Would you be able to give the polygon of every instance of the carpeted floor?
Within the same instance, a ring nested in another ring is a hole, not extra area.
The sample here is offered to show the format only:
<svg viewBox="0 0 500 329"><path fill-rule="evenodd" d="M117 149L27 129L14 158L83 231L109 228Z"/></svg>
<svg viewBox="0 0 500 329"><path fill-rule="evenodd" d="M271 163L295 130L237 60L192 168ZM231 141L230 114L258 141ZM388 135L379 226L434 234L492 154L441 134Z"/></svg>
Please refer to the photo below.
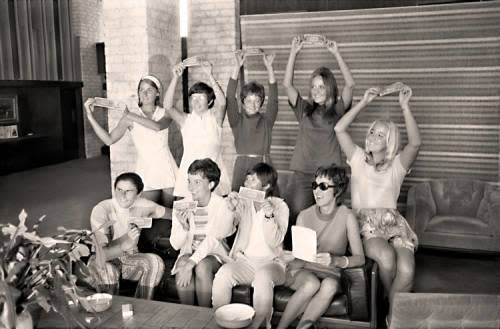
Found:
<svg viewBox="0 0 500 329"><path fill-rule="evenodd" d="M43 235L54 233L57 227L61 225L70 228L78 228L89 227L89 217L93 206L100 201L111 196L111 184L109 170L109 158L103 157L77 160L0 177L0 223L17 222L17 215L23 207L28 213L28 223L32 223L42 215L47 215L45 222L38 231ZM416 254L416 276L414 290L419 292L500 294L500 256L482 256L430 250L419 250Z"/></svg>
<svg viewBox="0 0 500 329"><path fill-rule="evenodd" d="M86 228L90 226L89 221L91 209L98 202L111 196L111 182L109 166L109 158L103 156L95 158L75 160L55 165L44 167L3 176L0 176L0 223L17 223L17 216L23 208L28 214L28 223L30 227L41 215L46 215L46 219L39 229L39 234L44 235L54 233L59 225L69 228Z"/></svg>

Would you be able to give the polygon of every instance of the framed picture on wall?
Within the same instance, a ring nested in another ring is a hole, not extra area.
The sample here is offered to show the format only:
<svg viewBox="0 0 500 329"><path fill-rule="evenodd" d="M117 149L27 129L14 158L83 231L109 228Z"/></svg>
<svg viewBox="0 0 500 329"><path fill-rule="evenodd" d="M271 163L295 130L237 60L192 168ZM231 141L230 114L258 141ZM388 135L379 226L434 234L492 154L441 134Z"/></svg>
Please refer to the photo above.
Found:
<svg viewBox="0 0 500 329"><path fill-rule="evenodd" d="M17 95L0 95L0 124L7 123L17 123L19 118L18 111L18 100Z"/></svg>

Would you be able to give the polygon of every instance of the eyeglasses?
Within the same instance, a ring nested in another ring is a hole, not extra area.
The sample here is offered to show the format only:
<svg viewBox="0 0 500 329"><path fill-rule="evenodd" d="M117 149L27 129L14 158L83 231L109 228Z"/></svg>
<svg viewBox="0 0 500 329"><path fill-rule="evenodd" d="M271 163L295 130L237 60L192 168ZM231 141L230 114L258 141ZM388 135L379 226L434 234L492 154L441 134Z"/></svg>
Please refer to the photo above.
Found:
<svg viewBox="0 0 500 329"><path fill-rule="evenodd" d="M314 181L312 183L312 189L314 190L319 187L321 189L319 190L325 191L329 189L329 188L333 188L337 186L335 185L330 185L324 182L319 183L319 184Z"/></svg>

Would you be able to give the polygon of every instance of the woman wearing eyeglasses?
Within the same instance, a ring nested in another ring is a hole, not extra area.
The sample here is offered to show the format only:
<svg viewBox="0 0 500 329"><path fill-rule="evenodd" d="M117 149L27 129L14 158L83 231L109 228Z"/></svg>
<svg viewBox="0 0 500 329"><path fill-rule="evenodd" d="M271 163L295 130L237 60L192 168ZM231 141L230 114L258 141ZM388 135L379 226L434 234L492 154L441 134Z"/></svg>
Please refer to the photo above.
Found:
<svg viewBox="0 0 500 329"><path fill-rule="evenodd" d="M332 165L328 167L320 167L315 174L315 179L312 183L313 194L316 204L300 212L298 216L296 225L306 227L315 231L317 236L317 262L308 262L296 259L288 264L286 285L295 291L288 303L277 328L287 328L299 314L303 313L297 328L307 328L320 318L330 305L334 296L340 288L341 269L363 265L365 260L357 219L349 208L340 204L340 198L345 191L349 181L344 168ZM349 245L352 255L346 256L346 250Z"/></svg>

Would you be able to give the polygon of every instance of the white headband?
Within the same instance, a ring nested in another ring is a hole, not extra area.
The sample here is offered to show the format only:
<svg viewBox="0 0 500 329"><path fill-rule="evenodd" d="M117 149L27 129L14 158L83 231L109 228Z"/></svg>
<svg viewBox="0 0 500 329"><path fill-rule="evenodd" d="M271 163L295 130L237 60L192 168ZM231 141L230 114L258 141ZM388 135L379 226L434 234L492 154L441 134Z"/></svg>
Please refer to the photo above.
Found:
<svg viewBox="0 0 500 329"><path fill-rule="evenodd" d="M152 81L156 86L158 90L160 93L161 95L162 90L162 86L160 80L154 76L150 75L146 75L141 78L141 81L145 79Z"/></svg>

